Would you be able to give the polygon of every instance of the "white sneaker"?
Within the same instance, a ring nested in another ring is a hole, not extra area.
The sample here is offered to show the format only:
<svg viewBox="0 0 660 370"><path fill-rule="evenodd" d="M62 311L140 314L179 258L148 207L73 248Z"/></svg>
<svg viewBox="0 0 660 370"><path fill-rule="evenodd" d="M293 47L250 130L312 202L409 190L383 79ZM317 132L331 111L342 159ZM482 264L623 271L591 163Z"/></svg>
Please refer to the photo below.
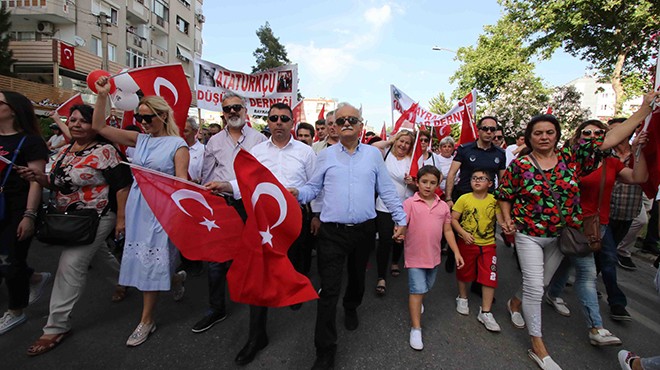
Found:
<svg viewBox="0 0 660 370"><path fill-rule="evenodd" d="M415 350L420 351L423 349L422 332L421 328L415 329L417 328L411 328L410 335L409 343L411 347Z"/></svg>
<svg viewBox="0 0 660 370"><path fill-rule="evenodd" d="M562 368L549 356L547 356L542 359L537 356L530 348L528 351L528 356L533 360L534 360L539 367L540 368L544 370L562 370Z"/></svg>
<svg viewBox="0 0 660 370"><path fill-rule="evenodd" d="M621 345L622 341L617 337L612 334L609 330L602 328L598 329L596 333L589 332L590 343L595 346Z"/></svg>
<svg viewBox="0 0 660 370"><path fill-rule="evenodd" d="M618 358L620 366L622 370L632 370L632 361L639 358L639 356L638 356L632 352L626 350L622 350L618 352Z"/></svg>
<svg viewBox="0 0 660 370"><path fill-rule="evenodd" d="M563 316L568 317L571 315L570 310L567 306L566 302L563 299L558 297L554 298L552 297L546 292L544 296L546 303L552 306L556 312Z"/></svg>
<svg viewBox="0 0 660 370"><path fill-rule="evenodd" d="M187 273L183 270L178 272L176 275L178 275L179 279L172 284L173 299L177 302L181 301L184 297L185 291L184 283L187 277Z"/></svg>
<svg viewBox="0 0 660 370"><path fill-rule="evenodd" d="M499 325L494 318L492 314L493 313L487 312L488 313L483 313L481 307L480 307L478 316L477 317L478 321L483 324L486 328L488 330L492 332L499 332L502 330L501 329Z"/></svg>
<svg viewBox="0 0 660 370"><path fill-rule="evenodd" d="M469 313L468 299L466 298L457 297L456 300L456 310L458 313L466 316L470 314Z"/></svg>
<svg viewBox="0 0 660 370"><path fill-rule="evenodd" d="M40 281L29 286L30 291L29 298L29 305L33 304L39 300L43 294L44 288L50 280L52 273L44 272L39 273L42 277Z"/></svg>
<svg viewBox="0 0 660 370"><path fill-rule="evenodd" d="M8 311L0 318L0 335L5 333L9 331L15 327L27 321L27 317L24 312L21 315L17 316Z"/></svg>

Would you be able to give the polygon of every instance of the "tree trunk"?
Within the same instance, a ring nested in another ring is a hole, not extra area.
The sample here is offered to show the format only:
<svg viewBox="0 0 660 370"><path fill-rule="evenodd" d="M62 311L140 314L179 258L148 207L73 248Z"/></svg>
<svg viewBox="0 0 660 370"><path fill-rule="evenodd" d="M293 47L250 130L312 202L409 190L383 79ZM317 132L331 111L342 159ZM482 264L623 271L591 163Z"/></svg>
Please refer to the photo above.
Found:
<svg viewBox="0 0 660 370"><path fill-rule="evenodd" d="M622 110L623 103L625 98L621 78L622 71L626 56L627 55L626 51L622 51L618 54L614 70L611 76L611 82L613 89L615 93L615 97L614 116L620 115Z"/></svg>

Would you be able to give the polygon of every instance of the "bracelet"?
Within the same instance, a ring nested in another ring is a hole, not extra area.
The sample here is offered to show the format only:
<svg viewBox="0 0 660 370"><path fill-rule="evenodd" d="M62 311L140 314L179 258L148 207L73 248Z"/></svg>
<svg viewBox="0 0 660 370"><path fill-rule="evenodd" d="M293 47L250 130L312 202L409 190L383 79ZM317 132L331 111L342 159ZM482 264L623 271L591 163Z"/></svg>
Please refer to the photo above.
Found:
<svg viewBox="0 0 660 370"><path fill-rule="evenodd" d="M24 219L26 217L32 219L32 220L36 220L37 219L37 215L36 212L32 212L26 211L23 215Z"/></svg>

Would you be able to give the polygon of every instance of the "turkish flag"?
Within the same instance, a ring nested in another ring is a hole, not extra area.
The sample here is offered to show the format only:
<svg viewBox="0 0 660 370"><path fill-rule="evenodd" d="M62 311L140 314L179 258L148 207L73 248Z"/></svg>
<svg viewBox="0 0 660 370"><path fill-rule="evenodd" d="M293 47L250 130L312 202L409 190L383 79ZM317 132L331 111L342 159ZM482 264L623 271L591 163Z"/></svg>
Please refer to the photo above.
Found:
<svg viewBox="0 0 660 370"><path fill-rule="evenodd" d="M443 138L451 135L451 126L449 125L444 125L442 126L434 127L434 131L436 139L438 140L442 140Z"/></svg>
<svg viewBox="0 0 660 370"><path fill-rule="evenodd" d="M417 133L413 149L413 153L412 157L411 166L409 171L409 175L414 178L416 178L420 167L420 161L422 157L423 153L420 140L421 136L420 134L421 130L418 130Z"/></svg>
<svg viewBox="0 0 660 370"><path fill-rule="evenodd" d="M403 127L405 122L412 123L411 129L413 128L416 121L416 112L418 107L418 103L414 103L406 110L402 114L396 122L393 129L389 135L394 135L398 132L401 127Z"/></svg>
<svg viewBox="0 0 660 370"><path fill-rule="evenodd" d="M75 62L74 55L75 47L71 45L66 44L60 41L60 66L67 69L71 70L75 70Z"/></svg>
<svg viewBox="0 0 660 370"><path fill-rule="evenodd" d="M367 133L366 129L363 129L361 136L360 142L364 144L365 144L369 141L368 140L366 137L366 131Z"/></svg>
<svg viewBox="0 0 660 370"><path fill-rule="evenodd" d="M649 175L647 182L641 185L645 193L650 199L654 199L658 190L658 186L660 185L660 152L658 149L660 142L660 107L657 107L651 115L647 129L649 142L643 147L642 152L645 157Z"/></svg>
<svg viewBox="0 0 660 370"><path fill-rule="evenodd" d="M68 117L70 114L70 110L73 106L78 105L83 105L84 103L80 93L78 93L73 96L63 103L55 110L57 114L64 117Z"/></svg>
<svg viewBox="0 0 660 370"><path fill-rule="evenodd" d="M463 105L461 134L460 135L458 145L471 142L477 140L476 128L473 119L467 104Z"/></svg>
<svg viewBox="0 0 660 370"><path fill-rule="evenodd" d="M387 140L387 136L386 127L385 121L382 126L382 127L380 135L381 139L386 140Z"/></svg>
<svg viewBox="0 0 660 370"><path fill-rule="evenodd" d="M319 113L318 116L317 120L320 120L325 118L325 104L323 104L322 108Z"/></svg>
<svg viewBox="0 0 660 370"><path fill-rule="evenodd" d="M11 164L11 161L7 159L3 156L0 155L0 173L2 173L6 167L10 164Z"/></svg>
<svg viewBox="0 0 660 370"><path fill-rule="evenodd" d="M185 73L181 64L152 66L130 70L127 72L139 87L145 96L150 96L155 95L163 97L174 111L174 117L178 127L180 135L183 135L185 124L192 99L192 93Z"/></svg>
<svg viewBox="0 0 660 370"><path fill-rule="evenodd" d="M302 212L296 199L282 186L271 172L246 151L241 148L234 161L234 168L247 215L246 223L242 237L243 245L228 271L227 278L231 299L236 302L269 307L283 307L319 298L307 277L295 271L287 255L288 249L299 236L302 225Z"/></svg>
<svg viewBox="0 0 660 370"><path fill-rule="evenodd" d="M136 165L130 165L141 192L147 203L172 242L187 259L217 262L223 262L233 259L241 247L240 241L243 229L243 222L237 211L233 207L229 206L224 198L215 195L199 185L178 178Z"/></svg>
<svg viewBox="0 0 660 370"><path fill-rule="evenodd" d="M553 110L552 106L547 106L545 114L551 115L552 113L553 115Z"/></svg>

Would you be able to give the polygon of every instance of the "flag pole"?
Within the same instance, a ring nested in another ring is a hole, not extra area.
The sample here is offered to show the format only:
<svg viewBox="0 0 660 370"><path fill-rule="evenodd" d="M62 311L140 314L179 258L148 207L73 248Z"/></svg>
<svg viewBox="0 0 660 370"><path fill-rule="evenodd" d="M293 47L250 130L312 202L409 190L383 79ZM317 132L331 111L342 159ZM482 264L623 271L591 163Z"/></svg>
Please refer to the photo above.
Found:
<svg viewBox="0 0 660 370"><path fill-rule="evenodd" d="M651 37L659 38L658 45L658 56L656 59L656 66L654 82L655 82L653 87L655 91L660 90L660 32ZM657 107L656 101L654 99L651 104L651 112L645 119L644 125L642 131L647 132L653 112ZM638 146L635 155L637 162L641 153L641 146Z"/></svg>
<svg viewBox="0 0 660 370"><path fill-rule="evenodd" d="M119 162L132 168L136 168L140 170L161 176L174 180L179 181L188 185L204 190L209 191L208 189L201 185L181 178L165 173L161 172L145 167L124 161Z"/></svg>

